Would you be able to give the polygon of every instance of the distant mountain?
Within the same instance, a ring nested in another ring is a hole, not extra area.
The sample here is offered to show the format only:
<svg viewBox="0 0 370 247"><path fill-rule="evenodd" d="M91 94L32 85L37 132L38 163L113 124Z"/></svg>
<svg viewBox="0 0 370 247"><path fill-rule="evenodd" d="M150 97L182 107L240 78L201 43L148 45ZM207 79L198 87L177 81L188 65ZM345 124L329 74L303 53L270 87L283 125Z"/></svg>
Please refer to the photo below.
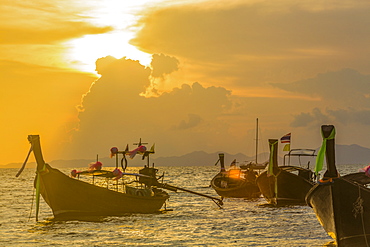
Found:
<svg viewBox="0 0 370 247"><path fill-rule="evenodd" d="M213 166L217 162L219 157L218 154L223 152L216 152L212 154L207 153L203 151L195 151L181 156L161 157L155 158L151 156L149 166L153 163L157 166ZM74 160L55 160L48 163L52 166L58 168L68 168L66 167L77 168L88 167L88 163L95 162L94 158L90 160L86 159L78 159ZM232 155L232 154L225 153L225 165L229 165L234 159L241 163L248 161L254 160L254 157L249 157L245 155L240 153ZM147 163L138 157L131 160L128 157L128 165L134 167L141 167ZM104 167L114 167L116 162L115 158L103 157L105 158L99 158L99 161L102 162ZM20 168L22 165L22 163L11 163L11 164L0 166L0 168ZM29 162L27 165L28 168L35 167L35 162ZM268 154L259 154L259 157L264 157L268 157ZM119 159L119 166L121 166L121 159ZM267 158L261 161L266 161Z"/></svg>
<svg viewBox="0 0 370 247"><path fill-rule="evenodd" d="M222 152L218 152L211 154L207 153L203 151L197 151L180 156L165 157L161 157L154 159L156 165L159 166L210 166L215 164L218 160L218 154ZM226 164L231 163L235 159L238 161L244 161L250 158L245 155L240 153L232 155L225 153L225 160Z"/></svg>
<svg viewBox="0 0 370 247"><path fill-rule="evenodd" d="M336 145L336 162L339 164L369 164L370 162L370 149L354 144L350 145Z"/></svg>
<svg viewBox="0 0 370 247"><path fill-rule="evenodd" d="M256 159L253 157L249 157L245 155L240 153L236 154L230 154L222 152L208 153L201 151L197 151L180 156L165 157L161 157L154 159L156 165L159 166L212 166L217 162L219 158L218 153L225 153L225 165L229 165L235 158L239 163L244 163L247 161L251 161ZM268 154L259 154L259 159L264 156L264 157L268 157ZM264 160L260 160L261 162L266 161L267 158Z"/></svg>
<svg viewBox="0 0 370 247"><path fill-rule="evenodd" d="M150 162L150 166L153 162L157 166L213 166L217 161L219 152L211 153L207 153L203 151L196 151L181 156L159 157L157 158L151 157ZM370 163L370 149L354 144L350 145L336 145L336 164L366 164ZM89 163L93 162L96 160L81 159L76 160L55 160L48 163L51 165L58 168L72 167L76 168L87 167ZM225 153L225 165L229 165L234 159L241 163L248 161L254 160L254 157L249 157L241 153L235 154L231 154ZM105 167L115 167L115 158L106 157L99 159ZM140 167L145 164L143 160L135 158L135 159L129 161L129 166ZM11 163L11 164L0 166L0 168L20 168L23 163ZM259 162L263 162L267 160L269 156L268 152L258 155ZM26 167L35 167L35 162L30 162ZM279 164L283 164L282 159L280 156Z"/></svg>

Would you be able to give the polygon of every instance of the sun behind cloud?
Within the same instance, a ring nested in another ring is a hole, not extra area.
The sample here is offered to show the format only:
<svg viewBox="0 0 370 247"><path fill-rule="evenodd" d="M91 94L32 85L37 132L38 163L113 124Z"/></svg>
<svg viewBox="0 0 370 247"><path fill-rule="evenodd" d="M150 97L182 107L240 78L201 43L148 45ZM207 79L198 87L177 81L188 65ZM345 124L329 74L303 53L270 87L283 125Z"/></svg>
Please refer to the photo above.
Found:
<svg viewBox="0 0 370 247"><path fill-rule="evenodd" d="M68 46L67 59L71 61L71 65L76 69L87 72L94 72L95 68L95 61L100 58L109 55L118 58L127 57L135 60L139 60L143 65L149 65L151 59L151 55L138 50L133 46L126 42L131 39L131 34L124 32L120 32L112 31L114 32L96 35L86 35L83 37L66 42L67 48Z"/></svg>
<svg viewBox="0 0 370 247"><path fill-rule="evenodd" d="M85 2L89 7L83 14L87 16L87 21L96 26L108 26L112 27L112 31L100 34L86 35L79 38L73 39L65 43L68 48L67 57L71 62L74 67L80 70L88 72L94 72L95 68L95 61L101 57L110 56L117 58L127 57L127 58L140 61L143 66L149 66L151 61L152 54L146 53L140 50L129 42L135 37L136 33L141 27L136 25L138 20L141 16L143 9L156 6L157 4L161 6L175 4L169 1L159 0L120 1L106 0L100 1Z"/></svg>

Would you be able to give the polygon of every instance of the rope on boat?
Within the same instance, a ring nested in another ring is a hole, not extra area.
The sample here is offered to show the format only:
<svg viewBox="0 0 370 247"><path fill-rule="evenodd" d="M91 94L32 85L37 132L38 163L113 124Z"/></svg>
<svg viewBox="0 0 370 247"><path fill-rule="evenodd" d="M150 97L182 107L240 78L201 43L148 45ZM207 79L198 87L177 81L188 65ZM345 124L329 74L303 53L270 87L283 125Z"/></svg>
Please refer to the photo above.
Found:
<svg viewBox="0 0 370 247"><path fill-rule="evenodd" d="M29 222L31 218L33 205L35 193L35 189L34 187L33 192L31 204L30 212L28 220Z"/></svg>
<svg viewBox="0 0 370 247"><path fill-rule="evenodd" d="M361 218L363 231L364 236L366 245L366 247L369 247L369 244L367 240L367 236L365 228L364 217L363 212L364 214L363 205L363 199L361 197L361 189L359 184L357 183L356 183L358 187L358 192L359 196L356 201L353 205L354 205L354 209L353 210L355 218L357 217L357 214L361 214Z"/></svg>
<svg viewBox="0 0 370 247"><path fill-rule="evenodd" d="M19 177L21 173L22 173L25 168L31 153L32 153L33 149L33 144L31 141L31 146L24 162L22 166L18 172L17 171L16 177ZM30 213L28 218L28 222L29 221L31 217L33 205L35 194L36 189L34 189L33 192L31 204Z"/></svg>

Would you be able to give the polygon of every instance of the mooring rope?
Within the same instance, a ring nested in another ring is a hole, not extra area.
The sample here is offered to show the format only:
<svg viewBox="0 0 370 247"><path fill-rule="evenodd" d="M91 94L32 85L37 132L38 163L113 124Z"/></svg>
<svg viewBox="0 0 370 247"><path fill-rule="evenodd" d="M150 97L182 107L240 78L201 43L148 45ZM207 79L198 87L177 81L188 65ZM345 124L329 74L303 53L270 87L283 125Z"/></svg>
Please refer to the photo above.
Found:
<svg viewBox="0 0 370 247"><path fill-rule="evenodd" d="M30 212L29 216L28 221L30 221L32 212L33 205L35 193L35 189L34 187L33 192L31 204Z"/></svg>
<svg viewBox="0 0 370 247"><path fill-rule="evenodd" d="M358 192L359 196L355 203L354 204L354 210L353 210L355 214L355 218L356 218L358 213L362 214L361 215L361 218L363 231L364 237L365 239L366 247L370 247L369 246L367 239L367 236L365 228L364 217L363 203L363 199L361 197L361 189L359 184L357 183L358 188Z"/></svg>

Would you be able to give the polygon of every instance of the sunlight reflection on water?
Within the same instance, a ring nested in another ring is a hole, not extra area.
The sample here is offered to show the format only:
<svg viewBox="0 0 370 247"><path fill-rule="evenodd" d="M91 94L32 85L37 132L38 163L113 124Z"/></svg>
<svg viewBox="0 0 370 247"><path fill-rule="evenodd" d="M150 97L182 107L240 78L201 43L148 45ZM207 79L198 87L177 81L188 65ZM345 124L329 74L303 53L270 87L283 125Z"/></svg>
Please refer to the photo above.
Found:
<svg viewBox="0 0 370 247"><path fill-rule="evenodd" d="M29 219L34 192L33 185L34 169L27 168L19 178L15 178L18 169L1 169L0 179L1 183L0 246L59 246L63 245L76 246L210 246L330 246L333 241L326 233L318 222L312 209L307 206L295 206L278 208L262 206L266 201L262 198L251 201L240 199L225 199L223 209L219 209L211 200L184 192L169 192L171 197L166 207L174 210L158 214L133 214L121 217L111 217L99 218L89 221L55 221L48 205L42 200L40 206L40 222L35 222L34 205ZM170 184L213 196L218 196L209 186L210 180L218 171L218 167L159 167L160 172L166 171L165 182ZM343 175L349 172L357 172L362 165L356 166L339 166L339 171ZM61 169L64 173L69 173L71 169ZM140 168L132 168L133 173Z"/></svg>

